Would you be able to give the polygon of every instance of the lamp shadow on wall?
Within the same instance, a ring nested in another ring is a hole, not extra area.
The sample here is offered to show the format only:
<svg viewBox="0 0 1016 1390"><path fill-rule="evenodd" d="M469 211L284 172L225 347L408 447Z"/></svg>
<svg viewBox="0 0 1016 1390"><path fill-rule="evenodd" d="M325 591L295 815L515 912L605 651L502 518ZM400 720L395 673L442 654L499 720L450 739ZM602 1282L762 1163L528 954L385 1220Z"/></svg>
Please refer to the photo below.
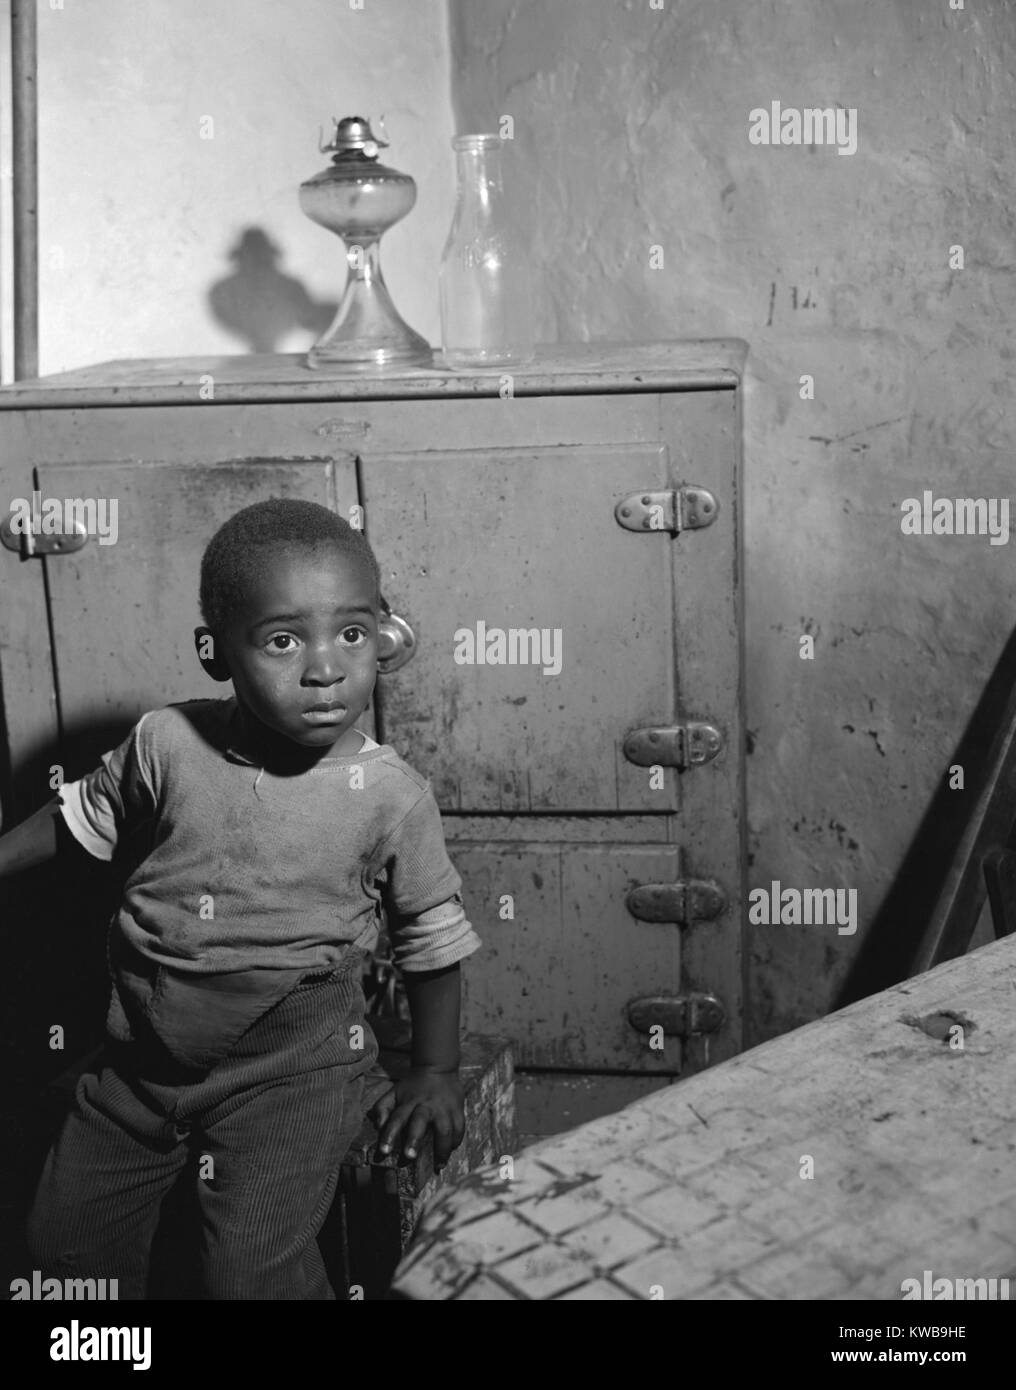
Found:
<svg viewBox="0 0 1016 1390"><path fill-rule="evenodd" d="M337 301L315 299L300 280L279 269L282 250L261 227L245 227L227 256L236 269L211 286L207 298L213 319L228 332L242 341L250 353L276 352L286 336L295 330L307 330L308 346L322 336L335 318Z"/></svg>

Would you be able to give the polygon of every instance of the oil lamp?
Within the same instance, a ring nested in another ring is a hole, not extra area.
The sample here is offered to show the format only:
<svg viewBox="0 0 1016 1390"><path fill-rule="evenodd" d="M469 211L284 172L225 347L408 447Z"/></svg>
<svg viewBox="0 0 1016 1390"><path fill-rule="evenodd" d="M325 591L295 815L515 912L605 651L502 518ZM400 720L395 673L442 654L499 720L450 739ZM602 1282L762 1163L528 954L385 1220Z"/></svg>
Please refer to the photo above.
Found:
<svg viewBox="0 0 1016 1390"><path fill-rule="evenodd" d="M379 244L382 234L410 211L417 198L414 178L377 161L380 147L388 147L388 139L374 136L368 120L355 116L332 120L336 130L328 145L320 144L321 152L333 152L331 166L300 185L299 196L302 210L311 219L338 235L345 243L349 272L344 294L332 326L308 354L307 364L313 368L336 366L353 370L378 370L431 365L431 346L400 317L387 290L379 264ZM385 136L382 120L378 129Z"/></svg>

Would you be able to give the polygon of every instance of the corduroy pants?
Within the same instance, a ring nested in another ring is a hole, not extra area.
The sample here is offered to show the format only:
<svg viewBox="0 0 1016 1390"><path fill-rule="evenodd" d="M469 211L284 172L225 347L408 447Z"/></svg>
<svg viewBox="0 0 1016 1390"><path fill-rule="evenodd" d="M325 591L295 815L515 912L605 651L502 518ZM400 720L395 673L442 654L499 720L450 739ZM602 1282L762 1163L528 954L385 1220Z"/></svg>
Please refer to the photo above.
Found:
<svg viewBox="0 0 1016 1390"><path fill-rule="evenodd" d="M35 1264L46 1277L117 1278L120 1299L145 1299L152 1245L163 1200L187 1164L197 1162L197 1198L200 1210L200 1263L205 1298L225 1300L317 1300L333 1298L315 1238L332 1204L341 1160L360 1129L363 1081L377 1055L377 1045L365 1019L360 970L343 968L303 981L246 1029L221 1060L201 1074L158 1061L133 1044L111 1044L98 1067L80 1078L72 1109L45 1166L29 1219L29 1243Z"/></svg>

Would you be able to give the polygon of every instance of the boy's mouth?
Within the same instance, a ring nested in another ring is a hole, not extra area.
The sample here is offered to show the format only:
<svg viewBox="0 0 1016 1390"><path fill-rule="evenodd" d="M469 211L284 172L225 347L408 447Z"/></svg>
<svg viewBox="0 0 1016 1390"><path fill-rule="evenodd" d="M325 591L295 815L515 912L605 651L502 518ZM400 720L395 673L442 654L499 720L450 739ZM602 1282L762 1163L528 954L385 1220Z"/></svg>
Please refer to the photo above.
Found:
<svg viewBox="0 0 1016 1390"><path fill-rule="evenodd" d="M307 722L320 725L341 723L347 711L346 706L338 702L331 702L313 706L303 712L302 716Z"/></svg>

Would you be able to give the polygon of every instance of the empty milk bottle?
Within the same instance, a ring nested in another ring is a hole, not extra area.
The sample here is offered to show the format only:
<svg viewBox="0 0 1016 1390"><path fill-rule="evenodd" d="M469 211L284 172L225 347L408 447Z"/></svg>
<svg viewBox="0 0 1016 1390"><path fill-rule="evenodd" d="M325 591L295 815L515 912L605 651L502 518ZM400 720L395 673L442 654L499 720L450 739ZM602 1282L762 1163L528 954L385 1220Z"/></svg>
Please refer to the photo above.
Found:
<svg viewBox="0 0 1016 1390"><path fill-rule="evenodd" d="M443 253L439 277L442 342L446 362L452 369L522 364L534 358L529 269L522 241L512 232L504 202L501 168L502 142L497 134L468 134L452 139L457 161L457 202L450 232Z"/></svg>

